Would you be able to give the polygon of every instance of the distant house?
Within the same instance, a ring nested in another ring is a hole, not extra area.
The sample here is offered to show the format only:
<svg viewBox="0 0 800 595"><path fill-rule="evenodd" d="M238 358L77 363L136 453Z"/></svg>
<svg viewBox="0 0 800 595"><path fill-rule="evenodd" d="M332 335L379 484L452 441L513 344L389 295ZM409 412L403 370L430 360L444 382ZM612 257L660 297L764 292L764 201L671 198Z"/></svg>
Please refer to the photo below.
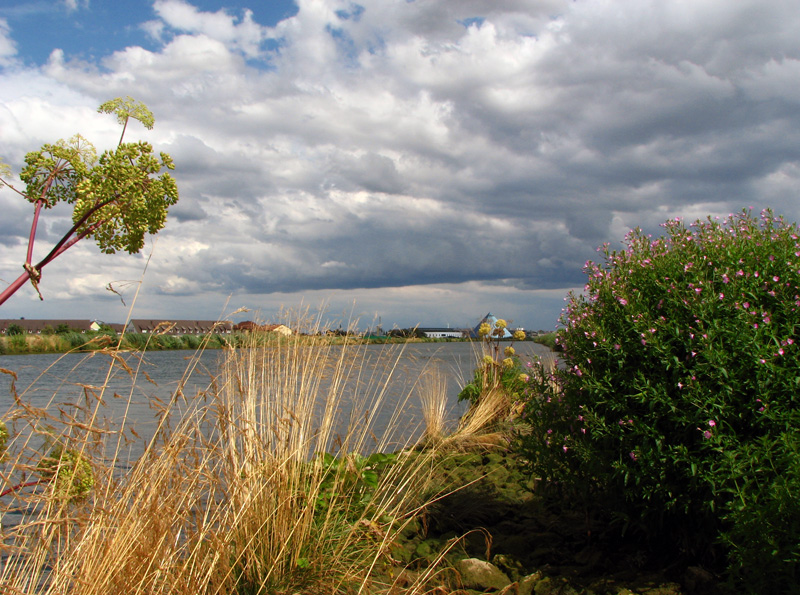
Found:
<svg viewBox="0 0 800 595"><path fill-rule="evenodd" d="M9 326L15 325L24 331L29 334L40 334L50 332L54 332L60 328L68 328L73 331L82 333L100 330L102 322L89 320L61 319L29 319L22 318L18 319L0 319L0 334L5 335Z"/></svg>
<svg viewBox="0 0 800 595"><path fill-rule="evenodd" d="M128 324L126 328L126 332L147 334L160 333L174 335L228 334L232 332L233 328L232 322L228 321L194 320L137 319L132 319Z"/></svg>
<svg viewBox="0 0 800 595"><path fill-rule="evenodd" d="M468 336L469 330L457 329L447 327L449 328L418 328L417 332L428 338L464 338Z"/></svg>

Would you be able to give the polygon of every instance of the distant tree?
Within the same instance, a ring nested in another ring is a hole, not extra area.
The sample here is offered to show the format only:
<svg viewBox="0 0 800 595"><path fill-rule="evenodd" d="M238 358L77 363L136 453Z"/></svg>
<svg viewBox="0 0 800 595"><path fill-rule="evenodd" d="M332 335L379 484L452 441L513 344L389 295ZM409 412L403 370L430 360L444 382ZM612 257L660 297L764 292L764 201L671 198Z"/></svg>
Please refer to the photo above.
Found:
<svg viewBox="0 0 800 595"><path fill-rule="evenodd" d="M15 323L10 323L6 329L6 336L12 336L21 335L25 333L24 329L19 325Z"/></svg>
<svg viewBox="0 0 800 595"><path fill-rule="evenodd" d="M27 185L23 192L6 181L11 169L0 161L0 187L6 186L34 205L34 211L23 274L0 293L0 306L29 280L42 298L39 285L43 268L83 238L92 237L102 252L111 254L119 250L137 254L143 246L145 233L155 234L164 226L168 208L178 201L178 190L174 179L166 172L160 173L163 168L174 169L171 157L163 152L156 156L151 145L145 142L123 143L124 135L130 118L140 121L149 130L155 125L153 115L145 105L129 97L113 99L101 105L97 111L115 115L123 128L118 145L114 150L106 151L98 158L94 146L80 135L43 146L38 150L27 154L19 177ZM73 205L72 226L40 262L33 264L33 248L41 211L62 202Z"/></svg>
<svg viewBox="0 0 800 595"><path fill-rule="evenodd" d="M72 328L67 324L65 323L61 323L57 325L55 330L56 334L64 334L72 332Z"/></svg>
<svg viewBox="0 0 800 595"><path fill-rule="evenodd" d="M54 335L56 331L55 330L51 325L47 324L42 328L42 334L45 335Z"/></svg>

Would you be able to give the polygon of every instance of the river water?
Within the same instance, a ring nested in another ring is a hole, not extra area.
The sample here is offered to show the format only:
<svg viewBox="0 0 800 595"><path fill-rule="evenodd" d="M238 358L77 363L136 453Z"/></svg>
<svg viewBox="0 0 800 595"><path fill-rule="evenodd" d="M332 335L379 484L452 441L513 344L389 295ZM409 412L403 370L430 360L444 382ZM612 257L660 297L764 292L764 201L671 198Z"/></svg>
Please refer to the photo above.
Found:
<svg viewBox="0 0 800 595"><path fill-rule="evenodd" d="M144 442L151 437L162 405L171 402L188 408L195 396L206 394L219 373L224 351L207 350L199 354L189 351L155 351L139 354L123 353L113 366L111 356L101 353L42 354L0 356L0 401L0 414L10 426L11 433L24 431L23 425L30 421L8 419L11 409L18 411L20 404L62 417L78 416L79 411L96 410L110 429L123 423L141 440L128 439L124 459L133 460L142 452ZM363 362L384 366L391 362L391 379L385 383L386 395L376 418L376 433L380 432L400 407L399 418L393 422L407 434L396 437L401 441L410 439L421 429L422 417L419 399L412 393L419 388L419 379L425 372L433 372L446 382L448 418L453 424L466 408L457 399L458 394L471 377L480 353L480 345L466 342L412 343L401 346L368 345L357 348L365 350ZM540 356L546 358L550 353L546 347L530 342L518 342L513 345L524 361ZM184 398L172 400L178 391ZM376 378L389 372L377 371ZM360 377L372 376L361 372ZM101 406L95 405L101 398Z"/></svg>
<svg viewBox="0 0 800 595"><path fill-rule="evenodd" d="M101 445L91 456L105 458L105 464L122 475L142 454L166 408L178 420L199 403L207 403L219 378L226 351L208 350L201 353L186 351L154 351L143 354L123 353L113 356L102 353L47 354L0 356L0 418L7 424L11 437L6 463L17 461L10 473L6 470L0 485L7 487L31 479L30 469L49 448L46 443L48 433L58 435L76 422L97 435ZM346 348L356 350L360 362L355 381L350 377L338 391L344 394L339 406L351 408L352 413L344 412L343 418L352 420L371 405L356 395L365 388L381 393L381 401L370 422L370 430L379 436L389 426L393 433L388 439L383 435L381 449L392 450L416 441L423 433L423 418L419 394L424 391L424 378L437 377L446 389L447 417L451 430L467 407L458 401L458 393L471 378L477 362L483 356L479 343L454 342L450 343L411 343L404 345L370 345ZM15 502L9 507L0 500L0 527L8 533L36 509ZM523 361L552 358L553 354L545 347L528 341L513 345ZM332 347L330 355L335 358L338 347ZM354 393L348 402L348 392ZM0 555L1 565L6 555Z"/></svg>

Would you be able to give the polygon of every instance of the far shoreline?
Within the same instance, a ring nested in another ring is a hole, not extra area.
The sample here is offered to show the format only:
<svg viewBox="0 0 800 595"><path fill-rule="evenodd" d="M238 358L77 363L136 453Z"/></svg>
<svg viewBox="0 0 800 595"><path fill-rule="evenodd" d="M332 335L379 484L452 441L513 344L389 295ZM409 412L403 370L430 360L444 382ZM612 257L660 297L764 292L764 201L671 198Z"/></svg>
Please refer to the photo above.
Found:
<svg viewBox="0 0 800 595"><path fill-rule="evenodd" d="M73 352L83 353L108 349L126 351L189 350L235 348L243 346L253 346L252 334L245 332L239 333L203 335L182 335L135 333L116 334L108 330L84 333L74 332L58 334L25 334L0 337L0 356L68 353ZM419 343L480 342L475 338L451 338L402 337L367 335L296 335L287 337L271 333L262 333L263 345L267 346L300 338L314 340L330 345L354 343L373 345ZM554 332L524 341L540 343L552 348Z"/></svg>

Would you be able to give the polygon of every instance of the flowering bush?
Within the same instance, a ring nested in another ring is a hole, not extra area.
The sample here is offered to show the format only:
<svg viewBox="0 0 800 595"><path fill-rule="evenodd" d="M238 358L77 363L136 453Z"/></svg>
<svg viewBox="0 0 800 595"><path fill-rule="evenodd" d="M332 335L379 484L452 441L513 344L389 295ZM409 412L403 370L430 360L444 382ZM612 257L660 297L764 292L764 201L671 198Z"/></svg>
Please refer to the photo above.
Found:
<svg viewBox="0 0 800 595"><path fill-rule="evenodd" d="M765 210L759 220L746 211L720 222L709 218L687 227L679 220L667 221L664 236L653 240L637 229L628 234L624 251L601 247L604 263L586 263L588 282L582 295L570 294L557 341L563 346L566 369L556 373L557 388L543 381L531 388L524 415L534 432L520 438L520 446L537 473L579 493L590 493L594 502L605 502L616 515L654 539L667 539L689 554L708 553L715 543L725 546L730 575L760 592L776 592L794 580L800 560L800 503L790 495L800 493L800 391L800 336L800 230Z"/></svg>

